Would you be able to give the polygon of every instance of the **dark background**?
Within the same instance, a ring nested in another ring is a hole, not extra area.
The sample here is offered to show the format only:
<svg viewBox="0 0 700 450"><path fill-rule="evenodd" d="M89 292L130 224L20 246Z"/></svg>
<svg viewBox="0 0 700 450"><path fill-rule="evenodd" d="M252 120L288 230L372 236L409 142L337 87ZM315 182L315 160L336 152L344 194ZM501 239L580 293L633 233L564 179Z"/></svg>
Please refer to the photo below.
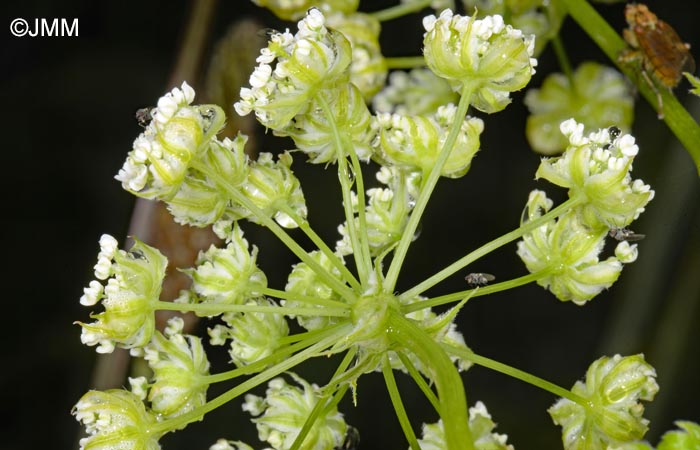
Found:
<svg viewBox="0 0 700 450"><path fill-rule="evenodd" d="M184 1L46 1L4 2L1 57L2 139L1 213L4 262L4 314L1 388L3 415L0 448L77 448L78 426L70 414L71 407L90 386L96 352L80 344L77 320L88 321L88 310L77 303L83 288L90 280L102 232L125 238L134 201L113 178L140 130L133 117L135 109L152 104L167 89L191 5ZM662 391L645 414L652 419L651 443L677 419L700 421L700 353L698 346L700 247L699 183L691 159L648 104L638 102L634 132L641 149L633 175L652 184L658 195L633 229L645 235L638 262L626 269L617 285L582 308L559 301L535 285L471 301L459 315L460 327L473 350L568 387L583 376L588 365L600 355L644 353L658 371ZM479 245L516 227L529 190L538 187L560 201L562 190L533 179L539 158L529 150L524 138L525 111L520 92L506 111L487 118L481 150L466 178L440 182L424 220L421 237L411 249L399 288L409 287ZM483 400L509 441L519 449L559 448L560 432L545 411L555 400L550 394L480 367L464 374L469 401ZM362 434L360 449L406 448L379 374L361 378L357 408L346 402L341 409ZM252 426L242 424L239 401L225 410L214 412L208 421L162 439L164 449L207 448L219 437L244 440L260 449ZM294 166L304 186L325 186L321 189L306 188L311 223L331 243L342 212L324 209L326 197L337 194L334 172L304 165L299 157ZM13 18L79 18L79 37L12 37L8 28ZM682 0L648 2L650 8L674 26L685 41L700 49L697 14ZM381 36L390 56L417 55L423 38L417 15L405 22L386 24ZM256 9L250 2L229 0L219 2L208 40L211 45L236 19L253 14L268 26L279 26L267 12ZM286 274L270 275L276 266L287 267L295 260L273 243L271 236L250 226L249 238L261 248L259 261L274 287L282 287ZM502 280L526 273L511 244L480 261L474 270L497 273ZM573 62L605 59L575 23L567 19L563 39ZM397 375L415 428L436 417L407 377ZM545 50L531 86L539 86L545 74L557 68L552 51ZM321 385L333 369L326 362L297 370ZM618 30L623 28L622 4L596 6ZM465 288L458 276L430 292L435 295ZM291 145L267 138L259 141L269 150ZM361 10L369 11L394 2L362 2ZM694 117L700 115L697 99L687 99ZM685 99L686 83L675 91Z"/></svg>

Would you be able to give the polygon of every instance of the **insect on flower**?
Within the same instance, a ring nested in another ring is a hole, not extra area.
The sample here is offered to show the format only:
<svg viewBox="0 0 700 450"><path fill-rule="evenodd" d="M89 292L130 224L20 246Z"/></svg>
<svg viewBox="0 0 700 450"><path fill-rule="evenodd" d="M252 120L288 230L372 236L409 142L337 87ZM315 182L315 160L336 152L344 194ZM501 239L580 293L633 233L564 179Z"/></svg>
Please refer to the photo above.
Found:
<svg viewBox="0 0 700 450"><path fill-rule="evenodd" d="M153 108L145 107L147 108L142 108L138 109L135 113L135 118L137 122L141 127L146 128L150 122L153 118L152 113Z"/></svg>
<svg viewBox="0 0 700 450"><path fill-rule="evenodd" d="M616 227L609 230L609 236L618 241L626 241L630 242L639 241L645 238L645 234L638 234L633 231L626 228Z"/></svg>
<svg viewBox="0 0 700 450"><path fill-rule="evenodd" d="M628 26L623 32L624 39L631 48L622 52L619 58L621 62L639 61L642 67L641 75L657 96L659 120L663 118L663 102L659 92L649 75L670 91L678 85L684 71L694 72L695 68L694 60L689 51L690 45L682 41L674 29L668 24L660 19L643 4L627 4L625 11L625 16Z"/></svg>
<svg viewBox="0 0 700 450"><path fill-rule="evenodd" d="M495 280L495 276L491 274L485 273L469 273L465 278L465 279L469 285L477 287L486 285L490 282Z"/></svg>

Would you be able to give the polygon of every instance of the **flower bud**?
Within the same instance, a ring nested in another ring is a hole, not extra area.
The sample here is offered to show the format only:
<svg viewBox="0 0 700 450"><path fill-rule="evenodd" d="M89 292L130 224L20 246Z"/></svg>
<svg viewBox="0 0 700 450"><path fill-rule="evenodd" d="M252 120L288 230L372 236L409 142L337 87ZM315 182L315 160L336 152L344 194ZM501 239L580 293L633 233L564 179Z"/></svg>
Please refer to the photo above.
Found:
<svg viewBox="0 0 700 450"><path fill-rule="evenodd" d="M512 445L507 444L507 435L492 432L496 426L487 410L485 406L481 401L477 401L475 405L469 408L469 426L472 436L473 443L476 450L514 450ZM423 424L422 431L422 439L419 440L420 448L426 450L439 450L447 448L444 435L444 427L441 419L437 423L431 424Z"/></svg>
<svg viewBox="0 0 700 450"><path fill-rule="evenodd" d="M276 131L282 131L294 116L306 113L314 96L320 91L326 89L334 89L346 83L349 75L348 71L352 56L350 42L338 31L329 31L325 26L325 18L321 11L312 7L298 25L299 30L293 37L289 32L273 34L267 47L263 49L257 60L260 64L255 70L250 80L251 88L241 88L241 100L233 105L239 115L244 116L254 111L258 120L266 127ZM276 61L275 67L270 66Z"/></svg>
<svg viewBox="0 0 700 450"><path fill-rule="evenodd" d="M592 62L585 62L576 69L571 79L560 73L551 74L544 81L541 88L528 90L524 101L530 112L527 120L526 135L533 150L544 155L551 155L563 152L570 142L559 130L559 124L566 119L573 118L583 124L589 129L595 129L617 125L624 133L630 129L633 117L633 99L626 79L614 69Z"/></svg>
<svg viewBox="0 0 700 450"><path fill-rule="evenodd" d="M326 300L343 301L318 275L310 266L303 262L294 265L291 272L288 277L287 283L284 291L294 294ZM337 322L337 318L329 316L316 316L298 315L296 318L300 325L310 331L324 328ZM321 251L314 251L308 255L328 273L342 282L342 278L340 272L333 264L331 260ZM288 300L284 300L282 304L286 307L308 307L313 305L309 303ZM291 318L296 316L288 314Z"/></svg>
<svg viewBox="0 0 700 450"><path fill-rule="evenodd" d="M200 338L193 336L182 336L183 319L176 317L169 319L166 331L167 337L158 332L154 334L153 339L145 349L145 358L153 371L154 381L151 386L148 398L154 411L166 418L182 415L205 403L208 384L201 379L209 373L209 363Z"/></svg>
<svg viewBox="0 0 700 450"><path fill-rule="evenodd" d="M509 93L523 88L530 80L537 62L532 56L534 49L534 36L524 36L522 32L505 24L501 16L496 15L478 19L453 14L451 10L445 9L438 18L432 15L424 18L423 23L426 32L424 36L424 53L427 65L435 74L450 81L456 91L461 91L464 83L471 83L475 89L471 102L472 106L481 111L491 113L504 109L510 102Z"/></svg>
<svg viewBox="0 0 700 450"><path fill-rule="evenodd" d="M257 247L253 246L252 251L249 251L249 245L237 223L234 227L230 242L223 248L218 248L212 245L208 250L199 254L196 268L184 271L193 279L192 290L200 296L202 303L233 304L243 304L250 298L259 296L261 290L267 287L267 280L265 275L256 265Z"/></svg>
<svg viewBox="0 0 700 450"><path fill-rule="evenodd" d="M156 249L136 240L130 251L115 250L113 254L112 277L108 279L102 295L96 297L86 294L84 302L89 303L95 298L100 298L105 311L91 316L96 322L89 324L77 322L82 328L81 341L88 346L98 345L96 352L101 353L111 353L116 345L123 348L142 347L150 341L155 325L154 311L157 307L168 260ZM94 283L90 283L90 289L99 290Z"/></svg>
<svg viewBox="0 0 700 450"><path fill-rule="evenodd" d="M142 134L136 139L124 165L115 178L122 183L124 189L140 197L151 198L168 199L174 195L185 177L191 161L205 145L204 139L207 122L198 107L190 106L194 98L194 90L184 82L181 88L176 88L159 99L158 106L152 113L153 119Z"/></svg>
<svg viewBox="0 0 700 450"><path fill-rule="evenodd" d="M627 226L641 214L648 202L653 199L654 191L640 180L632 180L630 173L632 169L632 161L639 150L632 135L611 136L610 131L605 128L584 137L584 126L572 119L561 122L560 129L570 142L567 149L561 157L542 160L536 174L536 178L544 178L559 186L568 188L570 197L582 197L586 201L582 208L583 220L589 227L598 228L603 224L609 228Z"/></svg>
<svg viewBox="0 0 700 450"><path fill-rule="evenodd" d="M266 441L274 448L280 450L289 449L301 430L317 402L321 397L320 389L294 374L289 374L302 388L287 384L283 378L275 378L268 383L265 399L250 394L245 397L246 401L242 408L259 418L253 419L256 424L260 440ZM342 415L338 411L336 406L323 408L308 433L304 441L304 448L315 449L326 449L339 448L343 442L347 427Z"/></svg>
<svg viewBox="0 0 700 450"><path fill-rule="evenodd" d="M346 155L350 145L360 160L368 160L372 153L371 142L375 135L371 125L371 115L358 88L350 83L346 88L332 91L333 97L326 100L332 110L326 110L318 103L305 114L300 114L295 117L292 123L284 132L276 133L280 135L288 135L292 137L298 149L308 155L310 163L332 163L337 161L337 150L336 133L340 134ZM333 123L329 122L329 116L332 117Z"/></svg>
<svg viewBox="0 0 700 450"><path fill-rule="evenodd" d="M378 114L377 119L379 134L373 145L381 159L409 170L417 170L425 174L429 173L437 161L449 132L449 128L455 119L456 107L450 104L439 108L435 114L430 116L401 116L397 114ZM472 158L479 149L480 142L479 137L485 126L480 118L467 117L462 123L457 140L442 170L441 175L450 178L462 177L469 169Z"/></svg>
<svg viewBox="0 0 700 450"><path fill-rule="evenodd" d="M227 335L232 339L229 352L232 361L239 367L248 365L273 354L281 345L280 340L289 334L288 324L283 314L254 312L247 312L243 313L228 313L223 316L224 321L229 325ZM277 306L273 301L262 299L248 301L246 305L254 305Z"/></svg>
<svg viewBox="0 0 700 450"><path fill-rule="evenodd" d="M260 153L257 160L252 164L246 181L242 186L242 193L260 209L273 218L282 226L286 228L295 228L299 225L286 213L282 210L283 206L292 209L300 218L305 219L307 214L307 209L299 181L294 175L291 169L292 159L291 155L286 152L278 156L278 161L274 163L272 153ZM259 219L243 206L237 204L230 208L228 212L235 219L246 218L255 223L259 223Z"/></svg>
<svg viewBox="0 0 700 450"><path fill-rule="evenodd" d="M557 221L553 220L525 235L518 245L517 252L531 273L543 271L545 275L536 282L540 285L548 289L561 301L572 301L578 305L582 305L610 286L617 280L623 266L617 258L611 257L603 261L598 260L604 246L607 229L600 227L596 229L590 228L583 223L577 209L563 215ZM530 195L527 206L528 220L535 220L551 208L552 203L542 191L535 190ZM623 257L631 252L620 252Z"/></svg>
<svg viewBox="0 0 700 450"><path fill-rule="evenodd" d="M88 437L80 439L80 450L161 450L158 441L162 433L156 434L152 430L157 421L156 415L145 407L142 401L134 393L124 390L115 389L104 391L92 390L83 395L71 412L85 427Z"/></svg>
<svg viewBox="0 0 700 450"><path fill-rule="evenodd" d="M642 438L647 430L648 421L642 417L644 407L639 400L651 401L659 389L654 368L644 361L643 355L623 357L619 355L597 359L588 369L585 382L577 381L571 391L584 400L585 404L578 404L563 398L553 405L548 411L555 423L562 426L564 449L569 450L586 450L592 448L609 448Z"/></svg>

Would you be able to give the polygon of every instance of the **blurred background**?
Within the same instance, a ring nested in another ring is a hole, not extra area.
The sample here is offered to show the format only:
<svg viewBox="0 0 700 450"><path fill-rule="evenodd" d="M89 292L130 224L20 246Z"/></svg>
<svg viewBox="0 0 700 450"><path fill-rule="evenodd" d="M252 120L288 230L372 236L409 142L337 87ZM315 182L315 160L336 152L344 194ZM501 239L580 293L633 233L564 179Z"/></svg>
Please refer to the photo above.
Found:
<svg viewBox="0 0 700 450"><path fill-rule="evenodd" d="M262 39L255 27L294 28L247 1L29 1L4 1L0 77L4 166L2 173L2 246L5 256L5 320L2 332L1 404L4 411L0 435L0 449L76 448L80 430L69 410L87 389L101 386L113 366L103 365L99 375L95 350L81 345L76 320L88 321L89 310L78 303L83 288L91 279L101 233L109 233L124 242L136 201L113 179L140 130L133 113L139 108L154 104L160 95L187 75L202 101L215 93L203 89L217 42L241 19L257 22L223 48L246 55ZM700 306L700 184L691 159L648 103L638 101L633 132L641 149L633 174L656 189L656 198L633 228L647 237L640 244L640 260L625 269L619 282L584 307L562 302L535 285L472 300L459 314L459 327L472 350L570 388L599 355L643 353L657 369L661 391L645 413L652 421L648 439L653 443L679 419L700 421ZM533 178L540 158L530 150L524 136L526 113L520 92L505 111L487 118L481 149L467 177L440 182L422 224L422 233L411 249L398 288L408 288L474 248L517 227L529 190L543 188L558 202L566 192ZM560 448L560 428L553 425L546 410L555 400L550 394L477 366L463 374L469 402L484 401L502 433L519 449ZM359 428L362 438L358 449L407 448L379 374L362 377L358 387L358 405L342 404L348 423ZM236 401L201 422L161 440L165 449L207 448L218 438L241 439L261 449L253 427ZM293 166L305 187L311 224L328 243L337 240L336 225L342 221L341 208L327 209L328 204L340 205L335 170L306 165L299 157ZM294 258L265 230L245 224L246 237L260 248L259 262L274 288L282 288ZM388 56L418 56L422 41L421 14L384 24L382 42ZM78 37L13 37L7 27L14 18L79 18ZM683 40L700 49L700 28L684 0L648 1L649 7L676 29ZM495 273L501 281L526 273L512 243L478 262L471 270ZM574 64L591 59L607 64L605 57L572 20L566 19L561 36ZM408 377L397 375L415 429L437 417ZM333 373L334 360L305 364L296 371L321 385ZM250 128L258 150L275 151L291 148L291 142L265 135L259 128ZM539 87L545 74L558 69L552 50L545 49L530 87ZM595 5L617 30L624 28L623 3ZM435 295L465 289L463 274L428 292ZM686 81L676 91L695 117L700 116L699 98L688 98ZM202 13L204 2L212 13L193 29L201 35L185 38L192 16ZM395 4L389 1L361 1L361 11L373 11ZM227 356L219 347L213 370L223 370ZM201 51L182 48L193 39L202 43ZM212 387L210 397L226 387Z"/></svg>

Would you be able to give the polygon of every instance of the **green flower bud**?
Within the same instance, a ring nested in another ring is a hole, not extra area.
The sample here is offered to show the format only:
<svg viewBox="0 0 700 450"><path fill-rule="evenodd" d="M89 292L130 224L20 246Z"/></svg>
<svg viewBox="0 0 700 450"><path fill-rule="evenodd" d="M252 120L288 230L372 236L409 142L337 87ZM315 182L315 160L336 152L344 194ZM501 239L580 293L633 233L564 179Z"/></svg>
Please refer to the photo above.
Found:
<svg viewBox="0 0 700 450"><path fill-rule="evenodd" d="M634 157L639 151L633 136L627 135L611 136L609 130L603 129L584 137L584 126L570 119L562 122L560 129L569 141L568 148L561 157L542 160L536 174L536 178L544 178L559 186L568 188L570 197L582 196L587 200L582 209L585 224L593 228L599 228L601 223L610 228L627 226L643 212L645 205L654 198L654 191L638 179L633 181L630 174Z"/></svg>
<svg viewBox="0 0 700 450"><path fill-rule="evenodd" d="M404 116L382 113L377 115L377 125L380 133L373 144L380 159L408 170L417 170L425 174L431 171L439 156L452 124L455 119L456 107L450 104L440 107L433 116ZM479 148L480 142L479 137L485 126L480 118L467 117L463 122L456 142L442 170L441 175L450 178L458 178L467 173L472 159Z"/></svg>
<svg viewBox="0 0 700 450"><path fill-rule="evenodd" d="M168 326L165 331L166 336L157 331L153 336L153 340L145 347L145 358L153 371L154 381L151 386L148 399L151 403L152 410L166 419L187 413L206 402L207 383L202 381L202 377L209 375L209 363L200 338L188 335L183 337L182 332L184 321L179 317L173 317L168 322Z"/></svg>
<svg viewBox="0 0 700 450"><path fill-rule="evenodd" d="M655 450L652 446L646 442L640 441L635 442L631 442L623 443L619 445L609 445L605 450Z"/></svg>
<svg viewBox="0 0 700 450"><path fill-rule="evenodd" d="M288 277L287 283L284 291L295 294L326 300L343 301L318 275L314 270L304 262L294 265L291 272ZM324 328L330 325L337 323L337 318L329 316L316 316L300 315L295 318L301 326L310 331ZM340 271L334 266L329 258L321 251L309 252L309 256L332 276L342 281ZM283 300L282 304L287 307L308 307L312 305L308 303L288 300ZM294 315L288 315L294 319Z"/></svg>
<svg viewBox="0 0 700 450"><path fill-rule="evenodd" d="M196 262L196 268L183 271L193 279L192 289L201 299L201 303L232 304L244 304L248 299L259 296L261 290L267 287L267 280L265 275L256 265L257 247L253 246L252 251L249 251L249 245L237 223L233 229L231 239L224 248L218 248L212 245L206 252L200 252Z"/></svg>
<svg viewBox="0 0 700 450"><path fill-rule="evenodd" d="M327 21L329 27L340 32L349 40L352 50L352 61L350 65L350 82L357 86L365 99L369 100L384 86L388 69L379 44L379 34L381 30L381 26L378 20L369 15L361 13L346 14L342 13L328 14Z"/></svg>
<svg viewBox="0 0 700 450"><path fill-rule="evenodd" d="M187 176L180 185L174 196L166 201L167 206L177 223L201 227L209 226L220 219L226 210L230 200L226 193L208 177L196 171L189 171ZM223 178L232 186L239 186L245 181L248 173L248 159L244 149L247 137L239 134L233 141L227 138L222 141L213 139L207 149L200 157L200 164L204 165Z"/></svg>
<svg viewBox="0 0 700 450"><path fill-rule="evenodd" d="M350 14L356 11L360 0L325 0L321 1L307 0L252 0L256 5L267 8L273 12L278 17L284 20L298 20L306 15L308 10L313 7L318 8L325 12L337 12L346 14Z"/></svg>
<svg viewBox="0 0 700 450"><path fill-rule="evenodd" d="M204 175L192 173L184 179L175 195L166 202L167 208L176 223L200 227L205 227L217 221L224 213L228 204L228 197Z"/></svg>
<svg viewBox="0 0 700 450"><path fill-rule="evenodd" d="M282 226L286 228L295 228L299 225L287 214L281 210L282 206L291 208L300 218L305 219L307 214L307 209L299 181L294 175L291 169L292 157L288 152L278 155L278 161L274 163L272 153L260 153L257 160L252 164L246 181L242 186L242 193L259 208L272 217ZM228 212L233 219L246 218L255 223L259 223L259 219L243 206L239 205L233 205Z"/></svg>
<svg viewBox="0 0 700 450"><path fill-rule="evenodd" d="M289 374L302 388L287 384L283 378L275 378L268 383L265 399L250 394L246 395L243 410L260 417L252 420L256 423L260 439L267 442L276 450L286 450L290 448L321 395L321 391L318 386L310 384L299 376L291 373ZM339 448L343 442L347 427L341 413L334 406L322 410L305 438L303 448L314 449L328 449Z"/></svg>
<svg viewBox="0 0 700 450"><path fill-rule="evenodd" d="M582 405L562 398L548 410L555 423L562 426L564 449L569 450L595 450L641 439L647 430L648 421L642 417L644 407L639 400L652 401L659 388L655 379L656 373L653 367L644 361L643 355L623 357L619 355L597 359L588 369L585 382L577 381L571 391L586 402Z"/></svg>
<svg viewBox="0 0 700 450"><path fill-rule="evenodd" d="M700 449L700 426L699 424L687 421L678 421L674 423L683 430L677 430L666 432L662 437L661 441L658 446L658 450L695 450Z"/></svg>
<svg viewBox="0 0 700 450"><path fill-rule="evenodd" d="M438 18L432 15L424 18L423 23L426 32L424 36L424 53L427 65L435 74L450 81L454 90L461 91L463 83L471 83L475 89L471 104L480 111L491 113L504 109L510 102L509 93L523 88L530 80L537 62L532 56L534 49L534 36L524 36L521 31L504 24L502 17L498 15L490 16L478 20L473 17L455 15L448 9L442 12Z"/></svg>
<svg viewBox="0 0 700 450"><path fill-rule="evenodd" d="M293 37L290 32L272 34L268 47L262 49L257 60L260 64L254 71L249 80L252 88L242 88L240 92L241 100L233 105L239 115L244 116L254 111L258 119L265 127L278 131L284 129L295 115L307 113L313 97L320 91L326 89L332 90L347 83L351 54L351 46L347 39L338 31L329 31L325 26L325 18L319 9L312 8L298 24L299 30ZM271 64L277 61L273 70Z"/></svg>
<svg viewBox="0 0 700 450"><path fill-rule="evenodd" d="M160 294L168 260L156 249L136 240L130 251L118 250L114 238L104 235L100 242L108 245L100 252L99 261L112 261L108 271L102 275L111 276L100 295L87 294L80 300L85 304L94 304L93 300L100 299L105 311L91 316L96 322L89 324L77 322L82 328L81 341L88 346L98 345L96 349L97 353L111 353L116 345L128 349L145 346L150 340L155 327L155 318L154 314ZM96 292L101 290L92 282L89 287ZM96 267L96 272L102 267Z"/></svg>
<svg viewBox="0 0 700 450"><path fill-rule="evenodd" d="M536 152L546 155L550 155L562 152L570 142L559 130L559 124L566 119L573 118L590 130L616 125L624 132L628 132L632 123L634 101L626 79L614 69L592 62L586 62L577 68L572 77L573 85L569 82L569 78L560 73L551 74L544 81L541 88L528 90L524 100L531 114L527 119L526 132L529 143Z"/></svg>
<svg viewBox="0 0 700 450"><path fill-rule="evenodd" d="M512 445L507 444L507 435L492 432L496 426L487 410L485 406L481 401L477 401L475 405L469 409L469 427L472 435L474 448L477 450L514 450ZM424 424L422 430L422 439L418 441L422 450L445 450L447 448L444 436L444 428L441 419L436 424Z"/></svg>
<svg viewBox="0 0 700 450"><path fill-rule="evenodd" d="M331 111L326 110L316 102L314 107L305 114L300 114L295 117L289 127L282 132L275 133L281 135L287 135L292 137L298 149L307 154L311 163L332 163L337 161L336 140L336 132L340 134L346 148L351 145L359 159L368 160L372 153L371 142L375 135L371 125L371 115L358 88L350 83L346 88L328 92L334 96L326 101L330 105ZM334 123L329 122L330 115Z"/></svg>
<svg viewBox="0 0 700 450"><path fill-rule="evenodd" d="M80 439L80 450L160 450L158 439L162 436L152 432L152 428L157 422L157 416L151 411L146 409L142 401L134 394L125 390L114 389L105 391L92 390L83 395L71 412L85 427L88 437Z"/></svg>
<svg viewBox="0 0 700 450"><path fill-rule="evenodd" d="M546 271L546 275L536 281L539 285L548 289L561 301L572 301L578 305L582 305L597 295L604 289L609 288L617 279L622 269L621 261L613 256L601 262L599 256L603 249L608 230L600 227L593 229L582 223L580 214L575 210L562 215L558 220L552 220L524 236L522 241L518 242L518 254L531 273ZM542 191L534 190L530 195L527 206L528 220L535 220L551 208L552 203ZM625 262L634 260L631 256L632 251L626 251L621 247L620 255Z"/></svg>
<svg viewBox="0 0 700 450"><path fill-rule="evenodd" d="M225 336L233 340L230 345L229 354L233 362L240 367L250 364L273 354L281 345L280 340L289 334L288 324L283 314L252 312L244 313L230 313L224 314L223 319L227 324ZM277 306L274 302L265 298L247 301L246 305L254 305Z"/></svg>
<svg viewBox="0 0 700 450"><path fill-rule="evenodd" d="M389 83L372 99L372 105L377 112L394 113L407 116L416 115L427 115L434 114L440 106L450 103L456 104L460 97L453 91L449 83L444 79L437 76L431 71L427 69L414 69L409 72L395 71L389 75Z"/></svg>

